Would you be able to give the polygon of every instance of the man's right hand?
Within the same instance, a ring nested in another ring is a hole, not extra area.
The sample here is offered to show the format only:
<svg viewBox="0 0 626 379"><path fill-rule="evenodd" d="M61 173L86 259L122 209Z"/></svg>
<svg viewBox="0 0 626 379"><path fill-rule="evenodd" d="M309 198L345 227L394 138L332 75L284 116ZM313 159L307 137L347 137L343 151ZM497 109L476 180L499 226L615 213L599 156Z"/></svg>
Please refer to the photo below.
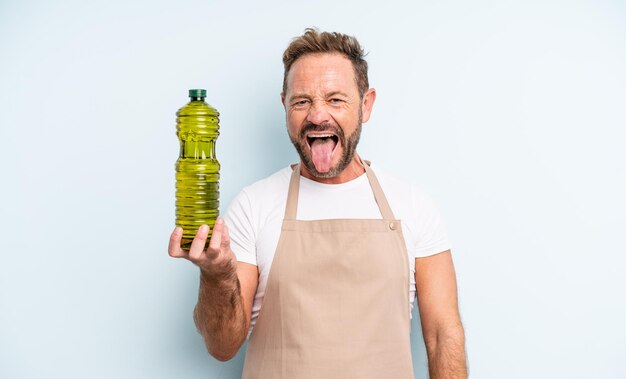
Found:
<svg viewBox="0 0 626 379"><path fill-rule="evenodd" d="M200 286L197 305L194 311L194 320L205 341L207 349L212 356L223 361L233 358L245 340L249 329L251 317L251 310L258 283L258 273L257 266L242 262L238 262L230 246L230 240L228 230L222 218L218 218L214 227L212 237L206 250L205 249L209 229L208 225L201 225L191 245L189 250L182 249L181 245L183 230L179 227L175 228L170 238L168 252L171 257L188 259L200 268Z"/></svg>
<svg viewBox="0 0 626 379"><path fill-rule="evenodd" d="M230 247L230 240L227 228L222 218L217 218L212 236L207 249L205 250L206 243L209 231L208 225L201 225L192 242L189 250L185 250L181 248L181 242L183 233L183 229L177 226L172 233L170 238L168 251L170 256L177 258L183 258L192 262L198 266L206 279L215 280L226 280L236 278L237 270L237 260Z"/></svg>

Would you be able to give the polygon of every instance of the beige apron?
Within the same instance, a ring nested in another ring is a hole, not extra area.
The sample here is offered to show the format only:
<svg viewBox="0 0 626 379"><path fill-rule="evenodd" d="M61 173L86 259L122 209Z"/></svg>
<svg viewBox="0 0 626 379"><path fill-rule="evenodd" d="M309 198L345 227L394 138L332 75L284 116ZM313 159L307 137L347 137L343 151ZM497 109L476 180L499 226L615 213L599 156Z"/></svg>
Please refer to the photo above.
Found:
<svg viewBox="0 0 626 379"><path fill-rule="evenodd" d="M409 273L408 258L399 220L395 219L378 181L368 164L364 167L383 219L340 219L305 221L296 220L300 177L300 167L296 166L291 177L284 220L281 233L269 275L262 306L248 345L242 379L396 379L413 378L413 373L410 343Z"/></svg>

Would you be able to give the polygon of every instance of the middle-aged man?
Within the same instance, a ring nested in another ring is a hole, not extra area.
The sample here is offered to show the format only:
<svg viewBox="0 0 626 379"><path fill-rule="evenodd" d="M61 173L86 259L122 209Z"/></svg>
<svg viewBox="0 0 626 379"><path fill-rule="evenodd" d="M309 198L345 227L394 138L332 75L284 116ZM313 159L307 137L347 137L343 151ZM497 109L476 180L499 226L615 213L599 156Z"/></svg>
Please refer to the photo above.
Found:
<svg viewBox="0 0 626 379"><path fill-rule="evenodd" d="M208 248L204 250L209 227L201 226L188 252L180 248L182 230L176 227L170 239L170 256L186 258L200 267L200 289L194 319L211 355L220 360L231 359L250 335L242 378L283 379L316 378L387 378L392 379L413 378L410 338L410 311L417 292L431 378L467 378L463 330L458 311L455 273L444 227L436 207L426 194L376 169L376 173L356 152L363 122L368 122L377 93L369 87L363 50L354 37L308 29L293 41L282 56L285 67L282 100L285 109L288 134L300 156L300 163L286 168L244 189L233 202L224 219L217 219Z"/></svg>

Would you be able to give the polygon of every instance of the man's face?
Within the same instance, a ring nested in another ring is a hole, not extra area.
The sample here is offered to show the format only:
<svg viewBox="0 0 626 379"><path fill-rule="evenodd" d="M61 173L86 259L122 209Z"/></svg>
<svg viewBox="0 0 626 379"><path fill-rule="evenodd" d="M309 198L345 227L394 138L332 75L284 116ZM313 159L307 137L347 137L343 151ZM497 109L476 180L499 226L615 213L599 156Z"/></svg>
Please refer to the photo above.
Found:
<svg viewBox="0 0 626 379"><path fill-rule="evenodd" d="M362 122L367 121L371 110L369 102L374 103L371 89L362 100L359 94L352 63L342 54L306 54L295 62L288 73L286 91L283 95L283 101L286 111L287 127L290 138L300 156L306 170L314 177L322 179L334 178L341 174L354 158L354 154L360 135Z"/></svg>

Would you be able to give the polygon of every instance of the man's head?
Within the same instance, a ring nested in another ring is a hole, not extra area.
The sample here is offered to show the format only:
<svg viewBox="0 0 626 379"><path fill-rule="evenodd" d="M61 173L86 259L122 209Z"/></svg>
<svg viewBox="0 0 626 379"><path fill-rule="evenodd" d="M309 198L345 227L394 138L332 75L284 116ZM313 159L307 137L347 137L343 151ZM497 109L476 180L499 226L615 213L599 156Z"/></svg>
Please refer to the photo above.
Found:
<svg viewBox="0 0 626 379"><path fill-rule="evenodd" d="M284 73L283 88L283 95L287 89L287 76L294 62L304 55L311 54L325 53L332 54L339 54L343 55L351 61L354 69L354 76L361 98L369 88L368 75L368 65L364 58L365 54L357 39L354 37L335 32L319 32L317 29L307 28L304 34L292 40L290 44L283 54Z"/></svg>
<svg viewBox="0 0 626 379"><path fill-rule="evenodd" d="M360 135L362 122L366 122L369 118L375 97L375 89L368 89L367 68L362 49L355 38L337 33L320 32L308 28L303 35L293 40L283 55L285 70L282 99L287 115L287 125L290 138L300 156L303 163L303 174L317 180L331 182L342 182L352 179L345 171L358 172L355 151ZM353 170L345 170L352 165Z"/></svg>

